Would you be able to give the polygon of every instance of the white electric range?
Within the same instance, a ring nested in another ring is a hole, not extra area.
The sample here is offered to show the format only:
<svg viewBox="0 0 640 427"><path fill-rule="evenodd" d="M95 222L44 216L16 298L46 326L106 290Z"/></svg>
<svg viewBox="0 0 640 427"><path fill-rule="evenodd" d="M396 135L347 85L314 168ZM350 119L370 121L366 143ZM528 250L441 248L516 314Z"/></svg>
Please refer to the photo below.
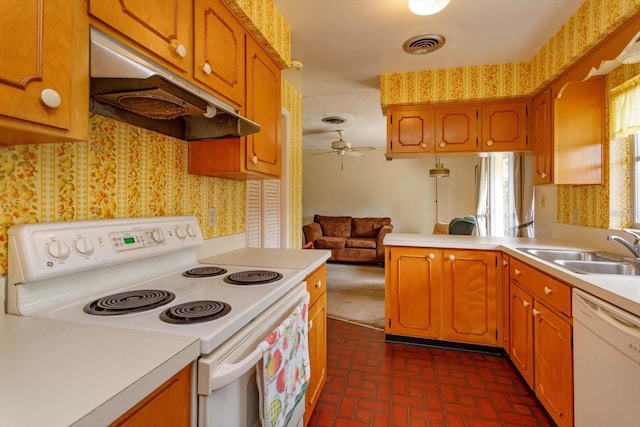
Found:
<svg viewBox="0 0 640 427"><path fill-rule="evenodd" d="M257 424L258 410L253 401L257 399L258 390L237 392L255 381L255 366L260 359L255 347L300 304L308 299L303 269L271 268L197 262L196 248L204 241L196 217L184 216L29 224L14 226L9 231L9 260L6 307L8 313L12 314L196 337L200 340L200 358L197 363L197 383L198 399L193 401L194 411L198 411L198 426L253 425ZM238 411L229 411L230 400L243 409ZM221 410L227 414L242 414L228 419L219 414ZM300 419L304 408L303 404L296 414Z"/></svg>

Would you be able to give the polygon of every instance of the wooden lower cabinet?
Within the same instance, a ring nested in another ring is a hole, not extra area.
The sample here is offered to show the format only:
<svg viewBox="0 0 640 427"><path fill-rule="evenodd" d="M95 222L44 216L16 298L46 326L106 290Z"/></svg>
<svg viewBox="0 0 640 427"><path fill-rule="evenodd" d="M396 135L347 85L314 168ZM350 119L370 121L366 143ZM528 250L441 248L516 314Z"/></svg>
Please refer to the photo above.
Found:
<svg viewBox="0 0 640 427"><path fill-rule="evenodd" d="M184 368L110 425L112 427L189 427L191 423L191 401L192 363Z"/></svg>
<svg viewBox="0 0 640 427"><path fill-rule="evenodd" d="M306 395L306 405L304 419L304 425L307 425L319 398L327 378L327 340L326 309L327 305L326 294L326 266L325 264L305 279L307 283L307 289L310 294L310 302L308 315L309 323L309 351L311 372L311 376Z"/></svg>
<svg viewBox="0 0 640 427"><path fill-rule="evenodd" d="M561 427L569 427L573 425L573 373L572 350L572 319L565 295L570 291L569 287L518 261L512 259L511 275L510 324L510 341L509 354L513 362L557 425Z"/></svg>
<svg viewBox="0 0 640 427"><path fill-rule="evenodd" d="M387 252L385 298L387 323L384 330L387 334L494 346L498 345L498 332L496 292L501 278L497 273L498 252L490 251L460 250L396 247L386 247Z"/></svg>

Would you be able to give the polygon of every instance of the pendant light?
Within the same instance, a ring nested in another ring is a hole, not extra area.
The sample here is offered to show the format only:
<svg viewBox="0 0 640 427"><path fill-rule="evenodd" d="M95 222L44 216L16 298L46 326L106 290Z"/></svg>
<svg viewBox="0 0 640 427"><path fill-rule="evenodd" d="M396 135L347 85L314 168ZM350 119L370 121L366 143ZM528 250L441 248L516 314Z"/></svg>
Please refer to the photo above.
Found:
<svg viewBox="0 0 640 427"><path fill-rule="evenodd" d="M449 4L450 0L408 0L408 7L414 14L423 16L436 14L445 8Z"/></svg>
<svg viewBox="0 0 640 427"><path fill-rule="evenodd" d="M436 223L438 223L439 219L438 198L439 194L438 193L438 178L443 177L450 177L450 172L448 168L445 168L443 163L440 163L438 157L436 159L435 167L429 170L429 176L435 178L435 199L436 219Z"/></svg>

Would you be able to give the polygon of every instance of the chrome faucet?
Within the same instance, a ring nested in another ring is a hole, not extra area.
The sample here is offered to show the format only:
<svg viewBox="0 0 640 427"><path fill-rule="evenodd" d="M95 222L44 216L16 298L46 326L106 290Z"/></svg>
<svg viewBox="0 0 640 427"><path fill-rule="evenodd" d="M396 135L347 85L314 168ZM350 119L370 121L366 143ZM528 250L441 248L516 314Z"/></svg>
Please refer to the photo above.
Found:
<svg viewBox="0 0 640 427"><path fill-rule="evenodd" d="M611 235L607 237L607 241L617 241L631 251L635 257L637 261L640 261L640 235L633 231L628 229L623 229L621 230L627 233L634 237L634 242L635 243L631 244L624 239L620 237L615 235Z"/></svg>

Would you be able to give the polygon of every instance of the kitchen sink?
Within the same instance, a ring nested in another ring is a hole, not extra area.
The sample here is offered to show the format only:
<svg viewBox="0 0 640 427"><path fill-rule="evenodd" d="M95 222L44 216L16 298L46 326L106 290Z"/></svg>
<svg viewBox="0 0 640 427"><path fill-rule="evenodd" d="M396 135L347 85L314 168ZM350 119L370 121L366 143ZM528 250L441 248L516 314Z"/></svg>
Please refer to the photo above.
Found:
<svg viewBox="0 0 640 427"><path fill-rule="evenodd" d="M579 261L555 260L554 262L575 272L589 274L608 274L619 275L636 276L640 275L640 263L620 261L616 262L606 261Z"/></svg>
<svg viewBox="0 0 640 427"><path fill-rule="evenodd" d="M606 261L617 262L622 260L622 257L616 255L603 252L599 252L582 250L542 249L538 248L516 248L532 255L550 262L563 261Z"/></svg>

